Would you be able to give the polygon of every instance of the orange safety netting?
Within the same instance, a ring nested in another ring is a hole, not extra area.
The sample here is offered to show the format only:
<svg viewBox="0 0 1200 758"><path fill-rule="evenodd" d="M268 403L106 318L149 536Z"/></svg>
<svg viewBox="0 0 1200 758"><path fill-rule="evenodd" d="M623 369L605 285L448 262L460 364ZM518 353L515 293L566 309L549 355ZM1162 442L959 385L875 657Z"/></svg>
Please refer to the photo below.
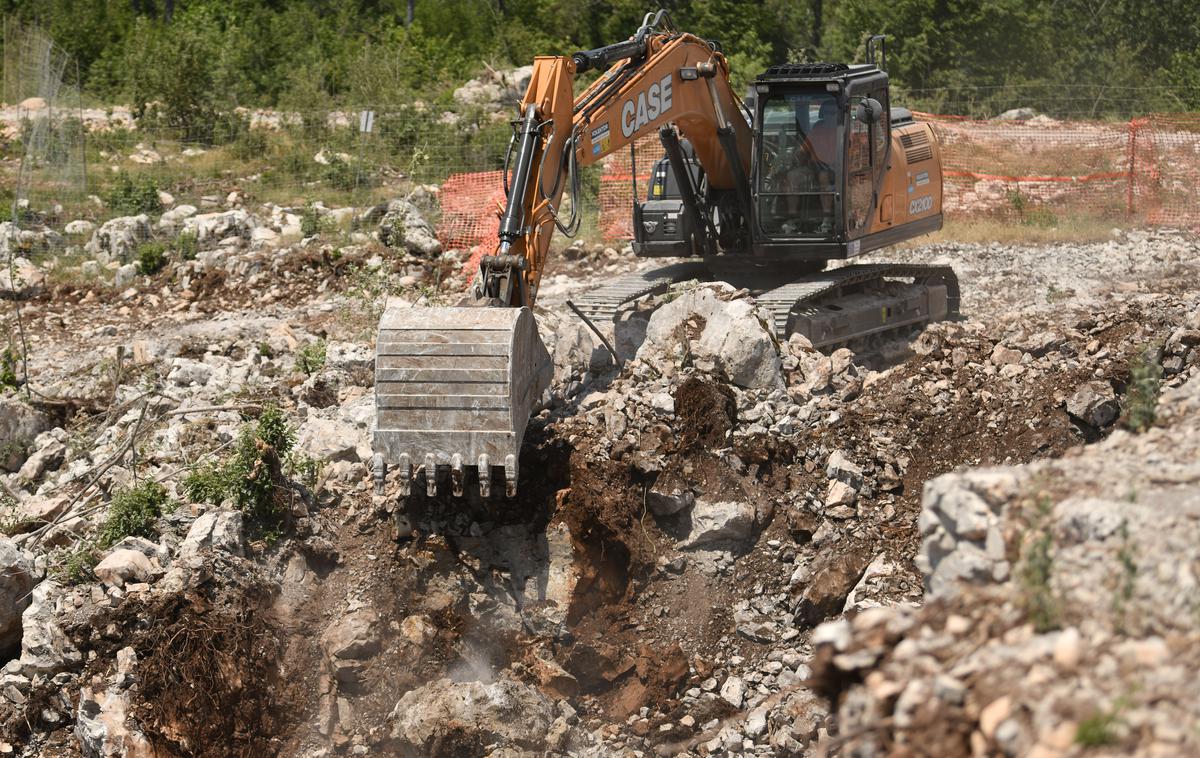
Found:
<svg viewBox="0 0 1200 758"><path fill-rule="evenodd" d="M599 233L604 240L632 240L632 203L635 196L645 201L651 171L655 162L663 157L663 149L657 134L643 136L635 142L632 158L629 150L617 151L604 159L598 197Z"/></svg>
<svg viewBox="0 0 1200 758"><path fill-rule="evenodd" d="M1130 125L1093 122L1061 122L1041 116L1024 122L971 121L916 113L921 120L931 122L941 147L944 183L944 212L949 216L1021 216L1065 212L1086 212L1107 216L1129 213Z"/></svg>
<svg viewBox="0 0 1200 758"><path fill-rule="evenodd" d="M1131 191L1132 203L1143 209L1147 222L1158 225L1182 227L1200 227L1200 113L1155 114L1136 122L1138 126L1131 136L1130 152L1134 178Z"/></svg>
<svg viewBox="0 0 1200 758"><path fill-rule="evenodd" d="M916 113L918 119L931 123L941 144L944 176L944 212L950 217L966 218L988 216L1052 221L1063 216L1084 215L1178 227L1200 227L1200 113L1157 114L1123 123L1087 121L1060 121L1042 115L1026 121L978 121L958 117ZM442 187L442 220L437 231L445 246L473 250L472 271L481 253L495 249L498 214L503 204L502 171L452 175ZM653 164L663 155L656 135L639 139L632 158L628 149L614 154L604 160L599 190L598 232L604 240L629 240L632 236L632 202L635 196L644 200Z"/></svg>
<svg viewBox="0 0 1200 758"><path fill-rule="evenodd" d="M439 194L441 217L436 230L439 239L445 248L468 250L471 256L463 268L468 280L473 277L482 256L493 253L498 246L499 217L503 210L505 200L503 171L452 174L442 185Z"/></svg>

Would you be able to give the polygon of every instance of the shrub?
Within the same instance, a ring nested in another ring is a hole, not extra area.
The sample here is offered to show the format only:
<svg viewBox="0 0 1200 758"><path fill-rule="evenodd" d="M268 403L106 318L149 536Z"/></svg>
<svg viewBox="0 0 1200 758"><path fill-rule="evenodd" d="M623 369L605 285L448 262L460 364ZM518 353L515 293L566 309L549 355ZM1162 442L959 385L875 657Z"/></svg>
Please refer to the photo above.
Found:
<svg viewBox="0 0 1200 758"><path fill-rule="evenodd" d="M16 355L11 347L7 347L2 351L0 351L0 390L11 389L16 389L19 385L19 383L16 371L18 361Z"/></svg>
<svg viewBox="0 0 1200 758"><path fill-rule="evenodd" d="M1163 373L1161 366L1155 358L1157 351L1153 346L1137 351L1129 363L1130 382L1124 405L1124 421L1126 426L1136 432L1142 432L1151 427L1156 419L1158 398L1160 393Z"/></svg>
<svg viewBox="0 0 1200 758"><path fill-rule="evenodd" d="M11 536L25 532L31 523L30 519L20 516L17 502L5 492L0 491L0 534Z"/></svg>
<svg viewBox="0 0 1200 758"><path fill-rule="evenodd" d="M86 544L73 551L60 555L52 571L55 577L64 584L76 585L95 578L92 569L99 563L100 555L94 546Z"/></svg>
<svg viewBox="0 0 1200 758"><path fill-rule="evenodd" d="M176 244L181 260L188 261L194 260L198 254L198 237L196 232L186 230L180 233L177 239Z"/></svg>
<svg viewBox="0 0 1200 758"><path fill-rule="evenodd" d="M160 242L144 242L137 247L137 256L139 271L144 275L152 275L158 272L166 265L166 245Z"/></svg>
<svg viewBox="0 0 1200 758"><path fill-rule="evenodd" d="M1076 744L1085 747L1101 747L1113 745L1117 740L1115 728L1117 721L1117 715L1113 712L1101 712L1079 722L1076 731L1074 740Z"/></svg>
<svg viewBox="0 0 1200 758"><path fill-rule="evenodd" d="M106 520L97 537L97 547L103 551L127 536L152 537L154 533L154 525L158 518L173 509L166 490L159 482L145 481L137 485L119 492L112 498Z"/></svg>
<svg viewBox="0 0 1200 758"><path fill-rule="evenodd" d="M322 178L331 188L348 191L356 189L360 183L359 171L361 164L349 162L337 156L331 156L328 163L323 167Z"/></svg>
<svg viewBox="0 0 1200 758"><path fill-rule="evenodd" d="M325 220L314 205L310 203L306 205L301 215L301 232L303 237L311 237L326 229L327 225Z"/></svg>
<svg viewBox="0 0 1200 758"><path fill-rule="evenodd" d="M310 376L324 367L327 357L327 345L322 339L302 346L296 353L296 369Z"/></svg>
<svg viewBox="0 0 1200 758"><path fill-rule="evenodd" d="M304 474L316 465L311 459L294 453L295 431L277 406L266 406L256 423L244 425L238 436L233 453L224 461L209 464L191 473L183 482L184 491L191 500L217 505L229 499L247 517L247 524L254 533L271 541L278 537L287 509L282 495L287 491L287 477L299 469Z"/></svg>
<svg viewBox="0 0 1200 758"><path fill-rule="evenodd" d="M108 206L117 213L124 215L135 215L145 213L158 213L161 209L161 203L158 196L159 188L153 178L148 176L134 177L123 171L118 173L105 199Z"/></svg>
<svg viewBox="0 0 1200 758"><path fill-rule="evenodd" d="M1037 505L1037 511L1021 552L1017 573L1018 582L1022 592L1021 603L1038 633L1043 633L1059 628L1060 612L1058 599L1051 586L1053 571L1053 536L1050 521L1050 503L1042 499Z"/></svg>

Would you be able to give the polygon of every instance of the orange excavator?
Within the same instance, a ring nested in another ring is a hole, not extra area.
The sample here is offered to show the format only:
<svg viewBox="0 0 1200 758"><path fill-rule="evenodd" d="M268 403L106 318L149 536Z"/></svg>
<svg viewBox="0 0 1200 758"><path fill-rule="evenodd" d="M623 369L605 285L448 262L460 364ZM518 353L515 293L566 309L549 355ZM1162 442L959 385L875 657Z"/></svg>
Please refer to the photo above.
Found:
<svg viewBox="0 0 1200 758"><path fill-rule="evenodd" d="M690 279L720 279L748 287L772 313L778 338L800 333L821 349L957 315L959 285L950 267L896 264L828 265L941 228L942 179L939 150L931 128L890 103L882 36L869 40L867 64L810 63L773 65L755 79L745 102L730 83L728 63L717 44L676 29L665 11L649 14L630 40L568 56L537 56L506 160L506 206L500 219L498 249L482 258L466 302L457 307L390 308L381 319L377 344L374 478L381 495L390 469L397 469L403 497L421 480L429 497L447 480L455 497L469 490L489 499L493 481L502 476L508 497L516 494L520 447L530 415L551 380L551 362L531 314L555 230L572 237L579 226L580 170L658 130L665 155L655 167L646 199L633 204L634 253L683 260L605 283L579 300L580 312L593 319L609 318L625 303ZM604 72L578 96L573 93L577 75L602 68ZM572 195L569 215L562 210L566 192Z"/></svg>

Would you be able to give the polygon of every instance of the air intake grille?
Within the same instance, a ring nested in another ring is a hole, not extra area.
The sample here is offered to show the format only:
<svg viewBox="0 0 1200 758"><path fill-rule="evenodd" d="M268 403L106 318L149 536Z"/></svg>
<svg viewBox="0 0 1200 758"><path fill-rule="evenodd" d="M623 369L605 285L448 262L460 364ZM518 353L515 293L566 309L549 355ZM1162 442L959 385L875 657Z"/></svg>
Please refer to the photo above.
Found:
<svg viewBox="0 0 1200 758"><path fill-rule="evenodd" d="M847 71L849 67L842 63L791 63L772 66L759 78L794 77L823 77L830 76Z"/></svg>
<svg viewBox="0 0 1200 758"><path fill-rule="evenodd" d="M905 149L906 159L909 165L932 159L933 155L932 149L927 132L922 130L913 133L903 134L900 139L902 147Z"/></svg>

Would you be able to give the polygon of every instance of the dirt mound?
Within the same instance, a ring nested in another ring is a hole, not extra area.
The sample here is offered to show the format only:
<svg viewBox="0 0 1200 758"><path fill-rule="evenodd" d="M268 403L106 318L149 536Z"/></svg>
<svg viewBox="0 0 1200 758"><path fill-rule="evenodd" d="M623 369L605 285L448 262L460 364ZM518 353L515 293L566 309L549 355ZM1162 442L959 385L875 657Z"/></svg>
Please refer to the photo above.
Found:
<svg viewBox="0 0 1200 758"><path fill-rule="evenodd" d="M692 377L680 384L674 396L677 425L681 448L689 448L695 446L711 449L725 445L728 433L737 425L737 405L733 392L725 385Z"/></svg>
<svg viewBox="0 0 1200 758"><path fill-rule="evenodd" d="M204 757L265 755L278 751L275 736L284 731L288 686L280 680L277 665L283 646L270 615L270 592L261 584L215 591L157 596L146 602L129 602L117 607L107 619L97 619L73 630L79 642L99 651L106 646L101 639L86 639L101 629L111 648L130 646L137 652L138 689L130 711L155 749L174 754Z"/></svg>

